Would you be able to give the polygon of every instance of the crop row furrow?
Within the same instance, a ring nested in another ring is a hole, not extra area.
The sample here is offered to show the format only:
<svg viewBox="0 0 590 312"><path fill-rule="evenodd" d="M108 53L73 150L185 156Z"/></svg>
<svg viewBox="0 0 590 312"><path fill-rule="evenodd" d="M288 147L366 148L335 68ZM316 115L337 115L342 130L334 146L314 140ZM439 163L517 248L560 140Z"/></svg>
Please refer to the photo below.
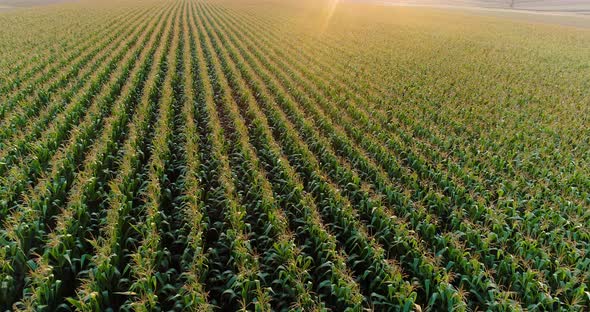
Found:
<svg viewBox="0 0 590 312"><path fill-rule="evenodd" d="M179 42L179 13L176 18L172 30L171 50L167 53L165 61L167 68L163 83L160 100L157 104L159 111L153 130L155 134L152 142L146 178L147 185L142 195L144 199L141 209L145 215L145 219L136 218L136 224L132 225L139 234L139 244L136 251L130 256L133 264L130 268L133 283L129 287L130 298L123 304L122 309L128 307L138 311L153 311L159 307L161 293L170 281L170 271L166 270L170 263L169 251L167 246L163 244L163 238L171 233L164 232L162 228L167 221L169 210L168 206L172 204L173 196L173 181L169 171L172 160L171 149L175 108L174 90L172 85L178 61L177 54Z"/></svg>
<svg viewBox="0 0 590 312"><path fill-rule="evenodd" d="M90 247L86 239L92 237L99 223L98 210L109 190L108 180L112 177L118 166L117 153L124 140L128 123L135 110L141 90L145 82L147 71L153 59L155 45L149 50L144 50L137 54L138 63L132 70L132 81L126 84L115 106L114 113L105 120L105 130L86 158L84 169L78 174L73 182L67 198L66 206L56 218L56 225L54 231L48 234L45 240L45 247L41 258L36 260L36 267L30 274L32 279L28 285L28 294L23 301L24 307L42 306L52 310L63 303L63 297L73 295L76 276L87 263L92 255L87 253ZM147 46L154 42L158 35L153 29L157 23L147 32L151 33ZM164 31L160 28L159 35ZM162 15L167 11L162 11Z"/></svg>
<svg viewBox="0 0 590 312"><path fill-rule="evenodd" d="M199 75L203 89L202 101L205 106L202 111L206 114L208 131L210 131L210 154L205 164L209 171L216 171L212 176L211 172L206 182L209 186L205 191L205 203L212 225L209 231L208 251L210 261L207 281L212 303L219 306L223 309L227 309L233 306L239 309L252 309L258 311L269 311L271 296L269 288L264 287L260 269L260 257L254 253L251 238L251 225L246 222L246 208L240 203L238 193L234 184L228 155L229 145L224 136L221 119L216 108L222 97L214 83L218 78L218 73L214 65L213 56L208 48L207 38L202 33L200 25L201 19L195 16L196 24L191 27L199 33L198 43Z"/></svg>
<svg viewBox="0 0 590 312"><path fill-rule="evenodd" d="M116 75L122 68L116 68L118 64L128 51L132 51L137 42L140 35L140 25L136 25L135 33L116 49L112 59L102 66L100 71L93 73L84 89L79 91L72 99L66 110L43 132L41 140L34 142L23 141L21 146L23 150L23 156L16 148L9 151L16 151L5 159L7 163L12 159L17 160L18 164L13 165L2 180L2 193L3 199L1 206L3 212L15 210L21 200L21 195L26 192L27 188L37 185L38 178L48 175L48 171L61 154L60 150L66 147L77 137L73 135L84 129L75 124L82 120L91 118L90 112L98 109L98 114L94 120L96 130L98 130L103 118L107 116L113 102L129 74L127 68L120 77ZM94 138L96 131L90 131L88 139Z"/></svg>
<svg viewBox="0 0 590 312"><path fill-rule="evenodd" d="M364 101L360 107L371 107L370 116L381 119L379 120L392 131L399 131L400 127L405 123L408 124L408 118L403 115L398 113L397 110L393 110L393 114L397 115L397 116L402 123L395 123L388 119L382 119L386 116L391 115L391 111L387 112L372 104L372 102L379 103L383 102L381 99L383 96L392 97L396 96L389 93L384 93L382 90L382 93L376 97L374 96L368 96L374 100L368 101ZM354 98L359 98L359 94L363 94L376 88L370 79L363 80L359 81L357 76L350 79L348 79L345 85L341 88L339 92L346 92L348 96L343 98L346 99L347 97ZM413 129L406 130L413 135L402 134L402 138L410 145L417 142L415 137L420 137L423 133L429 131L422 126L415 127L412 119L410 125ZM331 64L328 66L322 65L320 70L311 75L312 79L333 72L333 67L344 67L340 64ZM428 146L410 156L415 159L415 155L422 155L433 156L433 149ZM443 180L441 183L444 187L443 189L448 192L451 190L456 189L456 186L451 185ZM310 62L306 64L306 68L310 68L309 63L317 63L317 57L312 57L306 56L306 59ZM343 77L347 76L347 71L344 70L332 75L332 77ZM580 255L580 252L576 252L576 249L570 246L570 255ZM552 226L553 231L560 231L561 227L558 223ZM351 86L356 92L356 94L347 90L347 86ZM538 233L537 228L528 227L529 231L532 230ZM284 56L284 50L278 50L277 53ZM560 252L562 258L569 253ZM525 225L532 224L536 224L536 222L532 222L528 223L524 223ZM441 170L440 166L436 166L437 171ZM465 174L460 172L460 176L465 177ZM383 134L373 130L373 133ZM368 83L372 86L369 86L362 85ZM415 113L415 111L409 112L407 113L410 114ZM547 235L549 237L553 237L557 235ZM420 103L416 103L418 106L422 107ZM441 156L437 154L439 161ZM437 181L441 181L440 177L438 177ZM467 192L459 190L464 194ZM556 244L549 244L549 246L553 246ZM348 105L344 108L351 108ZM401 140L394 141L392 142L400 142ZM541 239L547 236L542 235ZM445 178L454 178L446 176ZM436 124L440 123L438 120ZM371 112L377 112L376 114Z"/></svg>
<svg viewBox="0 0 590 312"><path fill-rule="evenodd" d="M214 66L222 78L216 81L215 87L222 96L221 103L218 103L219 114L226 138L230 146L229 155L238 194L247 212L246 221L250 224L255 235L252 245L261 255L261 264L264 284L272 288L274 294L271 303L273 310L283 311L289 309L317 311L320 307L318 300L310 293L311 279L309 272L313 258L301 256L293 243L293 239L288 230L288 224L284 214L279 208L272 195L270 184L265 178L254 151L248 142L248 131L241 118L239 112L231 98L237 94L225 90L233 90L228 83L233 77L223 72L218 56L214 58Z"/></svg>
<svg viewBox="0 0 590 312"><path fill-rule="evenodd" d="M357 76L346 79L346 86L351 86L356 93L347 92L349 97L358 97L363 94L372 100L362 102L366 104L360 107L370 107L373 111L381 114L371 114L372 117L380 118L382 121L384 116L396 116L398 123L388 120L382 123L395 132L402 128L412 135L402 134L402 137L406 143L411 145L416 143L420 146L421 150L414 155L424 155L430 157L435 166L439 171L445 167L441 168L436 164L445 162L449 159L446 155L457 153L463 150L458 148L448 149L457 145L461 145L461 140L449 143L449 135L445 139L441 139L444 135L439 133L438 137L433 136L430 132L433 125L437 125L454 124L454 128L458 129L463 132L463 127L459 124L450 120L441 120L438 113L421 102L428 103L427 99L413 103L421 109L416 111L416 107L407 107L411 110L400 112L401 107L397 106L393 110L386 111L379 107L371 104L372 102L376 103L387 104L380 100L384 97L393 98L398 98L390 91L384 91L388 89L377 85L370 79L359 80ZM460 178L450 176L446 177L457 181L466 180L468 185L475 184L478 190L483 190L476 181L490 181L495 174L485 176L485 178L479 177L473 177L470 172L462 169L465 165L464 161L460 165L454 164L449 164ZM559 198L557 203L560 207L561 213L570 218L574 218L583 214L580 209L584 204L578 201L575 205L568 201ZM328 66L320 66L322 69L316 72L318 77L324 74L333 72L333 67L342 67L342 70L332 75L334 77L344 77L348 76L349 69L340 64L331 64ZM568 219L561 216L556 219L552 217L548 220L559 220L557 224L547 225L554 231L559 233L565 227L580 231L562 220ZM507 194L519 190L519 197L523 196L527 193L526 188L513 188L507 191L504 186L497 186L485 185L488 190L497 190ZM420 116L415 113L424 111L434 116L431 123L427 124L419 124ZM522 222L527 227L527 231L533 231L533 233L539 233L536 227L527 226L537 222ZM535 200L545 198L546 194L540 194L530 201L532 205L536 206L543 203L535 203ZM542 241L547 237L553 237L561 235L556 233L556 235L546 235L532 234ZM317 57L310 56L306 56L306 59L313 63L317 63ZM526 170L520 174L512 172L508 173L519 177L527 176ZM575 248L568 254L579 255ZM415 139L427 137L427 143ZM511 206L513 201L508 197L507 204ZM407 115L417 115L416 118L409 119ZM485 198L489 200L490 192L486 192ZM545 193L550 192L550 188L544 188ZM547 245L552 247L555 245L550 241ZM481 164L491 163L488 161L480 161ZM567 236L571 236L570 231L566 231ZM569 253L561 253L562 257ZM377 95L374 94L375 90L379 91ZM554 214L550 209L547 213ZM345 86L342 90L346 91L348 90ZM498 198L499 203L504 199ZM339 52L346 53L339 48ZM433 151L439 149L438 154ZM550 179L557 175L550 175ZM474 194L480 194L477 190ZM493 191L492 196L497 195ZM319 50L316 44L316 51ZM323 45L319 41L318 44Z"/></svg>
<svg viewBox="0 0 590 312"><path fill-rule="evenodd" d="M375 211L380 211L378 205L374 207L375 203L371 203L372 200L369 195L365 193L364 197L361 196L361 197L360 201L354 201L356 202L356 206L362 207L366 207L365 210L366 212L367 210L370 215L371 211L375 214ZM353 182L359 178L356 178L352 177L352 180L346 181L346 178L343 182L342 186L345 191L346 189L346 185L355 185ZM386 220L389 218L382 219L385 217L381 211L381 215L377 214L376 214L372 217L372 221L375 222L379 220ZM314 145L321 145L321 139L315 138L314 138L307 142L314 142L314 144L309 143L313 150L314 148L315 150ZM323 162L326 162L330 163L330 162L334 163L334 158L330 159L326 159L324 158ZM410 260L408 264L409 265L416 265L416 263L411 263L416 260ZM381 236L382 237L383 237L382 241L387 242L389 238ZM362 192L358 186L357 189L353 192L357 192L357 196L358 192ZM410 242L406 244L409 245L417 245L417 243L416 242L412 243ZM309 127L308 130L303 130L302 134L303 133L308 133L309 135ZM389 231L391 233L394 226L390 226ZM351 199L356 200L359 200L358 196L356 199L355 199L351 197ZM341 180L344 178L342 177L336 179ZM397 238L400 239L404 239L403 235L402 237ZM434 278L430 277L432 278L432 282L433 284L434 282ZM422 262L426 261L424 260L426 259L422 258ZM428 281L427 281L424 282L428 283L432 283ZM446 289L447 293L450 289ZM383 222L388 222L386 221L380 221ZM432 264L431 266L430 264L431 268L432 270ZM391 247L388 248L391 250ZM371 218L369 218L370 222ZM424 265L428 266L428 264ZM422 278L424 278L423 275ZM292 90L294 89L289 89ZM333 170L335 169L330 169ZM385 223L380 223L383 224ZM439 277L440 279L440 274ZM451 293L452 295L452 290ZM452 303L451 306L453 305Z"/></svg>
<svg viewBox="0 0 590 312"><path fill-rule="evenodd" d="M147 10L145 8L138 8L131 10L118 10L111 12L98 12L95 18L80 27L71 28L64 32L64 25L71 16L58 12L58 18L62 19L59 23L55 23L44 29L45 36L36 39L43 44L35 45L29 49L20 51L10 51L18 53L11 54L5 53L3 56L2 61L7 63L6 66L0 66L2 79L2 83L0 83L0 94L7 95L14 90L28 85L31 79L44 72L46 68L56 62L62 54L68 55L66 52L74 47L79 47L88 42L93 38L103 36L111 30L120 20L131 19L136 17L139 12ZM94 30L100 25L102 29L98 32ZM60 35L57 41L55 35L56 33Z"/></svg>
<svg viewBox="0 0 590 312"><path fill-rule="evenodd" d="M74 75L76 80L65 84L58 94L51 95L51 99L43 100L48 105L43 109L39 111L39 107L26 108L23 114L16 115L5 125L0 133L0 146L7 140L13 139L13 146L22 146L24 142L31 142L37 139L43 130L47 128L56 117L60 113L67 109L67 105L78 91L90 82L88 78L97 71L107 58L112 47L116 46L122 42L124 38L131 35L136 26L145 21L145 18L129 19L135 24L123 25L128 28L123 36L119 36L114 40L108 42L109 46L104 46L97 50L96 54L91 54L88 62L89 66L79 65L80 71ZM29 121L34 118L38 119L33 124ZM152 14L158 13L156 9Z"/></svg>
<svg viewBox="0 0 590 312"><path fill-rule="evenodd" d="M193 2L189 1L188 9L183 17L183 35L182 82L182 108L180 113L182 125L178 146L183 156L182 161L184 165L180 167L182 177L181 200L177 214L184 217L184 228L180 231L185 238L184 250L180 260L181 274L177 281L182 284L177 287L181 303L185 309L192 311L212 311L212 306L208 304L208 298L204 284L207 274L207 263L205 245L205 235L209 227L208 215L204 208L202 182L200 172L202 160L202 137L197 120L199 113L196 106L197 101L202 99L197 97L202 94L202 86L199 79L195 79L195 75L199 72L196 61L196 44L191 25L194 16L193 11Z"/></svg>
<svg viewBox="0 0 590 312"><path fill-rule="evenodd" d="M3 127L15 126L13 121L7 119L19 113L29 114L33 114L41 107L47 106L56 92L63 92L63 88L67 86L69 81L78 76L79 71L100 51L113 42L114 39L118 38L119 32L128 27L130 23L137 22L132 19L128 19L125 23L114 24L111 29L106 28L107 33L100 33L93 37L82 46L76 49L72 49L72 53L58 63L53 61L56 65L46 72L39 72L37 78L28 84L27 88L21 90L7 99L2 101L2 106L0 106L0 117ZM145 16L150 10L148 10L134 14L134 18L140 18L142 14Z"/></svg>
<svg viewBox="0 0 590 312"><path fill-rule="evenodd" d="M55 85L64 78L57 74L65 69L73 70L77 67L71 65L94 48L96 48L98 43L112 41L116 34L131 22L149 13L151 9L141 8L142 9L132 10L125 12L120 16L116 17L106 25L101 26L100 31L88 32L88 30L95 29L102 21L88 25L83 34L88 34L85 36L75 36L71 37L72 43L62 42L60 45L60 50L49 53L49 58L39 65L14 79L8 79L12 82L8 89L1 93L2 97L0 101L3 105L1 110L2 114L1 122L5 123L6 113L13 114L14 109L8 109L14 105L24 103L41 105L39 102L51 95L54 91L59 89ZM22 105L17 105L15 111L20 111Z"/></svg>

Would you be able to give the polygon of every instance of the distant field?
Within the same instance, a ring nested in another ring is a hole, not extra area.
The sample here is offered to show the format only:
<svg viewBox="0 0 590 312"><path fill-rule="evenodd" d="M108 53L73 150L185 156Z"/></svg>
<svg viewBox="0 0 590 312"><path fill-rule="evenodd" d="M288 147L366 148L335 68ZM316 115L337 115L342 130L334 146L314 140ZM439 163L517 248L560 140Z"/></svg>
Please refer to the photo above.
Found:
<svg viewBox="0 0 590 312"><path fill-rule="evenodd" d="M590 30L506 16L514 13L384 5L377 2L301 0L87 0L2 12L0 20L0 311L576 311L590 311Z"/></svg>
<svg viewBox="0 0 590 312"><path fill-rule="evenodd" d="M513 1L507 0L382 0L382 2L397 4L435 5L457 6L491 8L510 8L524 10L553 11L590 11L590 1L586 0L517 0Z"/></svg>
<svg viewBox="0 0 590 312"><path fill-rule="evenodd" d="M68 2L74 2L80 0L0 0L0 12L3 12L16 9L28 8L32 7L48 5L61 3Z"/></svg>
<svg viewBox="0 0 590 312"><path fill-rule="evenodd" d="M513 7L510 6L510 1L492 0L487 1L481 0L445 0L441 1L427 0L345 0L347 1L367 3L376 3L388 6L429 7L443 9L461 10L473 14L493 16L529 22L554 24L586 28L590 28L590 1L580 0L536 0L516 1Z"/></svg>

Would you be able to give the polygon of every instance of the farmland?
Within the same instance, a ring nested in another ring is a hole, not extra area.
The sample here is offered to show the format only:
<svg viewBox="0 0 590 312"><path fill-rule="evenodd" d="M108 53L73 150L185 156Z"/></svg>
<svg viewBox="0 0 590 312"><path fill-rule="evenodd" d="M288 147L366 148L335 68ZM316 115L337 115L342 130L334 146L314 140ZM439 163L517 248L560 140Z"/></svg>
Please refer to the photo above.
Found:
<svg viewBox="0 0 590 312"><path fill-rule="evenodd" d="M41 311L364 311L588 311L590 304L590 30L426 8L388 6L350 1L272 0L82 0L0 13L0 223L0 310Z"/></svg>

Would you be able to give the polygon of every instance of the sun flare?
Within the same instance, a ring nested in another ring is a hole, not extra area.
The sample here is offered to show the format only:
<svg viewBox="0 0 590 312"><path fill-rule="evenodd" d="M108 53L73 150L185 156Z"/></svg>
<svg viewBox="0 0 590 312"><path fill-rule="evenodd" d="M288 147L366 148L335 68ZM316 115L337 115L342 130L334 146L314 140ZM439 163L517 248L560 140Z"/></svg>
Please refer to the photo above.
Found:
<svg viewBox="0 0 590 312"><path fill-rule="evenodd" d="M320 29L320 33L324 33L327 29L333 16L336 9L340 1L341 0L328 0L327 2L326 0L326 5L324 11L322 15L322 21Z"/></svg>

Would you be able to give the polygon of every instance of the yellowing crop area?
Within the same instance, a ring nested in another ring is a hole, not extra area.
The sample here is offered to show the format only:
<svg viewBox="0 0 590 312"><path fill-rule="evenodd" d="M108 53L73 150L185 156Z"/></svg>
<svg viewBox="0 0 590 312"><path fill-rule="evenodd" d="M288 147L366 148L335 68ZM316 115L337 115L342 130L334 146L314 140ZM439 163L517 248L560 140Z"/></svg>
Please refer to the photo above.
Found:
<svg viewBox="0 0 590 312"><path fill-rule="evenodd" d="M0 310L55 311L507 311L588 311L590 304L590 30L526 22L449 10L387 6L350 1L240 0L83 0L0 13L0 222Z"/></svg>

